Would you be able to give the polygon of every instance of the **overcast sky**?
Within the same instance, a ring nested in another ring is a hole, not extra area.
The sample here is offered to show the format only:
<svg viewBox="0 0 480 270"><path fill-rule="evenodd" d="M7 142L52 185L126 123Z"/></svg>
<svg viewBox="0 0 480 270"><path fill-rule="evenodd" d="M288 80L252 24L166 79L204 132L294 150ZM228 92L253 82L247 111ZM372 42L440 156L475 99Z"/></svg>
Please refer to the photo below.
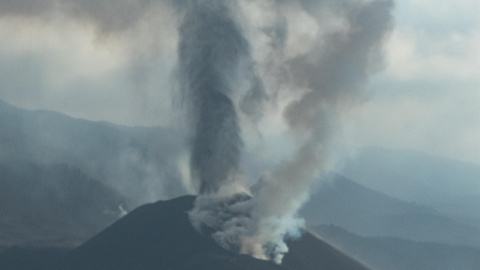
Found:
<svg viewBox="0 0 480 270"><path fill-rule="evenodd" d="M347 135L349 140L361 145L365 144L409 148L440 155L480 163L480 1L470 0L406 0L396 2L396 27L387 45L387 66L384 72L372 78L370 86L374 92L374 96L355 112L350 120Z"/></svg>
<svg viewBox="0 0 480 270"><path fill-rule="evenodd" d="M106 17L105 21L74 20L70 17L92 16L89 11L65 13L57 16L40 16L44 9L38 8L26 16L28 8L14 6L13 1L0 1L0 35L0 98L22 108L56 110L75 117L96 120L104 120L127 125L167 125L176 112L172 109L170 91L174 82L172 73L175 67L177 38L175 17L168 6L156 6L145 11L143 17L130 16L135 10L113 10L113 18L127 11L129 20L117 20ZM373 145L395 148L408 148L452 158L480 163L480 0L403 0L396 3L395 14L395 28L386 44L384 70L370 79L369 88L372 94L361 105L345 113L342 122L342 135L337 141L360 146ZM303 24L301 36L307 36L310 31L307 19L297 22ZM16 3L30 3L22 0ZM131 26L125 28L125 21Z"/></svg>

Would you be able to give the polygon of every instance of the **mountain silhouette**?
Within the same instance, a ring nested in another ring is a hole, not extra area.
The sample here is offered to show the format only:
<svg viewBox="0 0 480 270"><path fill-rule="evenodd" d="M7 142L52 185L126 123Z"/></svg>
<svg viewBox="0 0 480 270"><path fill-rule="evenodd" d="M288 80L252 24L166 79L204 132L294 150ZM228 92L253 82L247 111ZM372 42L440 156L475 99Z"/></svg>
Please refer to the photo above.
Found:
<svg viewBox="0 0 480 270"><path fill-rule="evenodd" d="M285 257L282 265L277 265L271 262L258 260L246 255L235 254L220 247L209 237L200 234L191 226L187 212L192 208L195 196L183 196L171 200L158 202L141 206L80 246L66 254L58 252L59 256L55 259L50 255L49 259L36 259L32 252L28 253L17 250L7 251L0 258L0 269L34 269L41 270L45 269L100 270L148 270L153 269L191 270L196 269L249 270L253 269L264 270L303 270L324 269L347 270L367 270L369 269L309 233L305 234L300 240L289 243L290 251Z"/></svg>
<svg viewBox="0 0 480 270"><path fill-rule="evenodd" d="M44 165L21 162L14 162L10 163L0 163L0 248L15 246L29 247L70 248L76 247L119 219L123 211L130 210L128 201L114 190L98 181L88 177L78 169L65 165Z"/></svg>
<svg viewBox="0 0 480 270"><path fill-rule="evenodd" d="M404 201L370 189L347 178L337 174L333 174L323 181L317 192L313 193L310 199L299 212L306 219L308 228L322 224L332 224L343 228L349 231L363 236L380 237L389 236L417 241L437 242L458 245L480 246L480 230L474 227L456 220L433 208L416 203Z"/></svg>
<svg viewBox="0 0 480 270"><path fill-rule="evenodd" d="M311 230L342 251L374 269L405 270L419 269L426 270L476 270L480 269L480 248L439 243L414 241L392 237L365 237L354 234L336 226L328 225L321 225L311 228Z"/></svg>
<svg viewBox="0 0 480 270"><path fill-rule="evenodd" d="M0 163L9 165L16 162L46 165L53 165L62 164L76 168L90 178L100 181L131 201L136 206L159 199L170 199L185 193L180 180L180 175L176 166L176 160L182 148L181 136L172 130L159 127L128 127L105 122L98 122L78 119L56 112L44 110L29 110L18 108L5 102L0 99ZM162 194L151 192L161 190Z"/></svg>

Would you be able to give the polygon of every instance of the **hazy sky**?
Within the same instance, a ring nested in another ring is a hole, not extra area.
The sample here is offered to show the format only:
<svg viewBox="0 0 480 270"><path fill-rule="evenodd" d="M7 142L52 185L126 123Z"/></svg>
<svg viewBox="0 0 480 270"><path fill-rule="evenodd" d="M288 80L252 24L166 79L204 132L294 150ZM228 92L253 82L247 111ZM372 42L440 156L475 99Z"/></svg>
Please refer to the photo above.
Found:
<svg viewBox="0 0 480 270"><path fill-rule="evenodd" d="M81 118L104 120L127 125L166 125L173 115L169 90L174 82L172 72L175 68L177 38L175 17L169 7L161 5L141 11L137 10L117 10L103 6L90 10L74 9L70 12L54 16L42 16L46 9L57 7L47 5L30 9L21 6L31 3L23 0L15 2L0 0L0 98L20 107L32 109L51 109ZM371 95L363 104L345 113L342 126L343 134L338 140L356 145L375 145L396 148L409 148L453 158L480 163L480 0L403 0L396 3L395 14L395 27L386 45L386 69L370 79ZM310 31L308 20L297 22L305 26L299 36L308 36ZM102 8L114 15L95 19L95 11L103 13ZM77 19L92 16L92 20Z"/></svg>
<svg viewBox="0 0 480 270"><path fill-rule="evenodd" d="M373 78L370 85L375 95L353 114L346 132L348 140L361 145L366 144L410 148L441 155L480 163L480 2L473 0L406 0L396 2L396 24L394 32L387 44L387 53L388 65L384 72Z"/></svg>

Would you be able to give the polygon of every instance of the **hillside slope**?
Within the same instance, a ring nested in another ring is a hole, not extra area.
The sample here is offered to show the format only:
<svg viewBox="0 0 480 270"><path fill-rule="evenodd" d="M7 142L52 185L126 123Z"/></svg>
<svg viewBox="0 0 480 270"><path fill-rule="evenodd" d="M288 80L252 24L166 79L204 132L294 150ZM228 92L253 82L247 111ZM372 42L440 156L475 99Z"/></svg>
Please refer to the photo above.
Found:
<svg viewBox="0 0 480 270"><path fill-rule="evenodd" d="M73 118L59 113L41 110L35 111L20 109L0 100L0 163L26 162L34 164L46 165L63 164L77 168L91 178L99 180L123 195L138 201L137 205L162 199L167 199L184 193L176 163L181 147L182 141L179 135L172 131L160 128L126 127L103 122L95 122Z"/></svg>
<svg viewBox="0 0 480 270"><path fill-rule="evenodd" d="M187 211L192 208L195 197L191 196L184 196L172 200L159 202L142 206L136 209L76 249L66 255L60 256L61 252L57 252L59 257L48 262L39 260L35 261L30 253L29 257L30 265L24 265L26 254L18 250L7 252L0 256L0 269L13 269L22 264L23 269L50 270L54 269L95 270L127 270L139 269L143 270L164 269L191 270L195 269L248 270L315 270L320 269L343 270L369 270L367 268L310 234L306 234L303 238L290 244L291 250L286 256L282 265L277 265L267 261L258 260L249 256L234 254L219 247L208 237L203 236L195 231L188 220Z"/></svg>
<svg viewBox="0 0 480 270"><path fill-rule="evenodd" d="M427 242L419 242L390 237L362 237L348 232L338 227L322 225L314 227L311 229L323 239L324 239L346 253L370 266L374 269L405 270L417 269L428 270L476 270L480 269L480 249L469 247Z"/></svg>
<svg viewBox="0 0 480 270"><path fill-rule="evenodd" d="M480 164L472 163L435 156L405 149L391 149L372 147L358 149L354 156L344 159L340 173L362 185L393 197L422 204L431 206L456 218L461 219L476 227L480 228L480 213L474 205L480 205Z"/></svg>
<svg viewBox="0 0 480 270"><path fill-rule="evenodd" d="M318 190L303 207L300 212L310 226L322 224L334 224L357 234L365 236L391 236L420 241L440 242L465 245L480 246L480 230L476 228L450 218L430 207L423 206L419 204L406 202L369 189L346 178L339 175L332 175L330 179L324 181Z"/></svg>
<svg viewBox="0 0 480 270"><path fill-rule="evenodd" d="M95 180L88 177L77 169L64 165L56 165L46 166L27 163L16 162L11 164L0 164L0 247L19 246L42 247L73 247L78 245L118 219L122 212L128 209L128 201L112 189Z"/></svg>

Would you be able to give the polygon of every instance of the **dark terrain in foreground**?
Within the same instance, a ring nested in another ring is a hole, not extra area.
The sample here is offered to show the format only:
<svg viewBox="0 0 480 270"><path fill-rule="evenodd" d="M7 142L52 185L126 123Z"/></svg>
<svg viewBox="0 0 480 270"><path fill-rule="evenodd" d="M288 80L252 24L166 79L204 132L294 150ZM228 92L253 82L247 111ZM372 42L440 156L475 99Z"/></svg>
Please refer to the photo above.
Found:
<svg viewBox="0 0 480 270"><path fill-rule="evenodd" d="M7 270L25 270L29 269L44 270L64 269L81 270L107 270L111 269L122 270L174 269L178 270L199 269L215 269L232 270L251 269L266 270L270 269L303 270L323 269L346 270L367 270L369 269L309 233L305 234L301 239L290 243L290 251L285 257L281 266L269 262L255 259L249 256L234 254L221 248L208 238L197 233L189 223L187 212L193 206L194 196L184 196L171 200L141 206L79 247L73 250L53 249L31 249L11 248L0 255L0 269Z"/></svg>

